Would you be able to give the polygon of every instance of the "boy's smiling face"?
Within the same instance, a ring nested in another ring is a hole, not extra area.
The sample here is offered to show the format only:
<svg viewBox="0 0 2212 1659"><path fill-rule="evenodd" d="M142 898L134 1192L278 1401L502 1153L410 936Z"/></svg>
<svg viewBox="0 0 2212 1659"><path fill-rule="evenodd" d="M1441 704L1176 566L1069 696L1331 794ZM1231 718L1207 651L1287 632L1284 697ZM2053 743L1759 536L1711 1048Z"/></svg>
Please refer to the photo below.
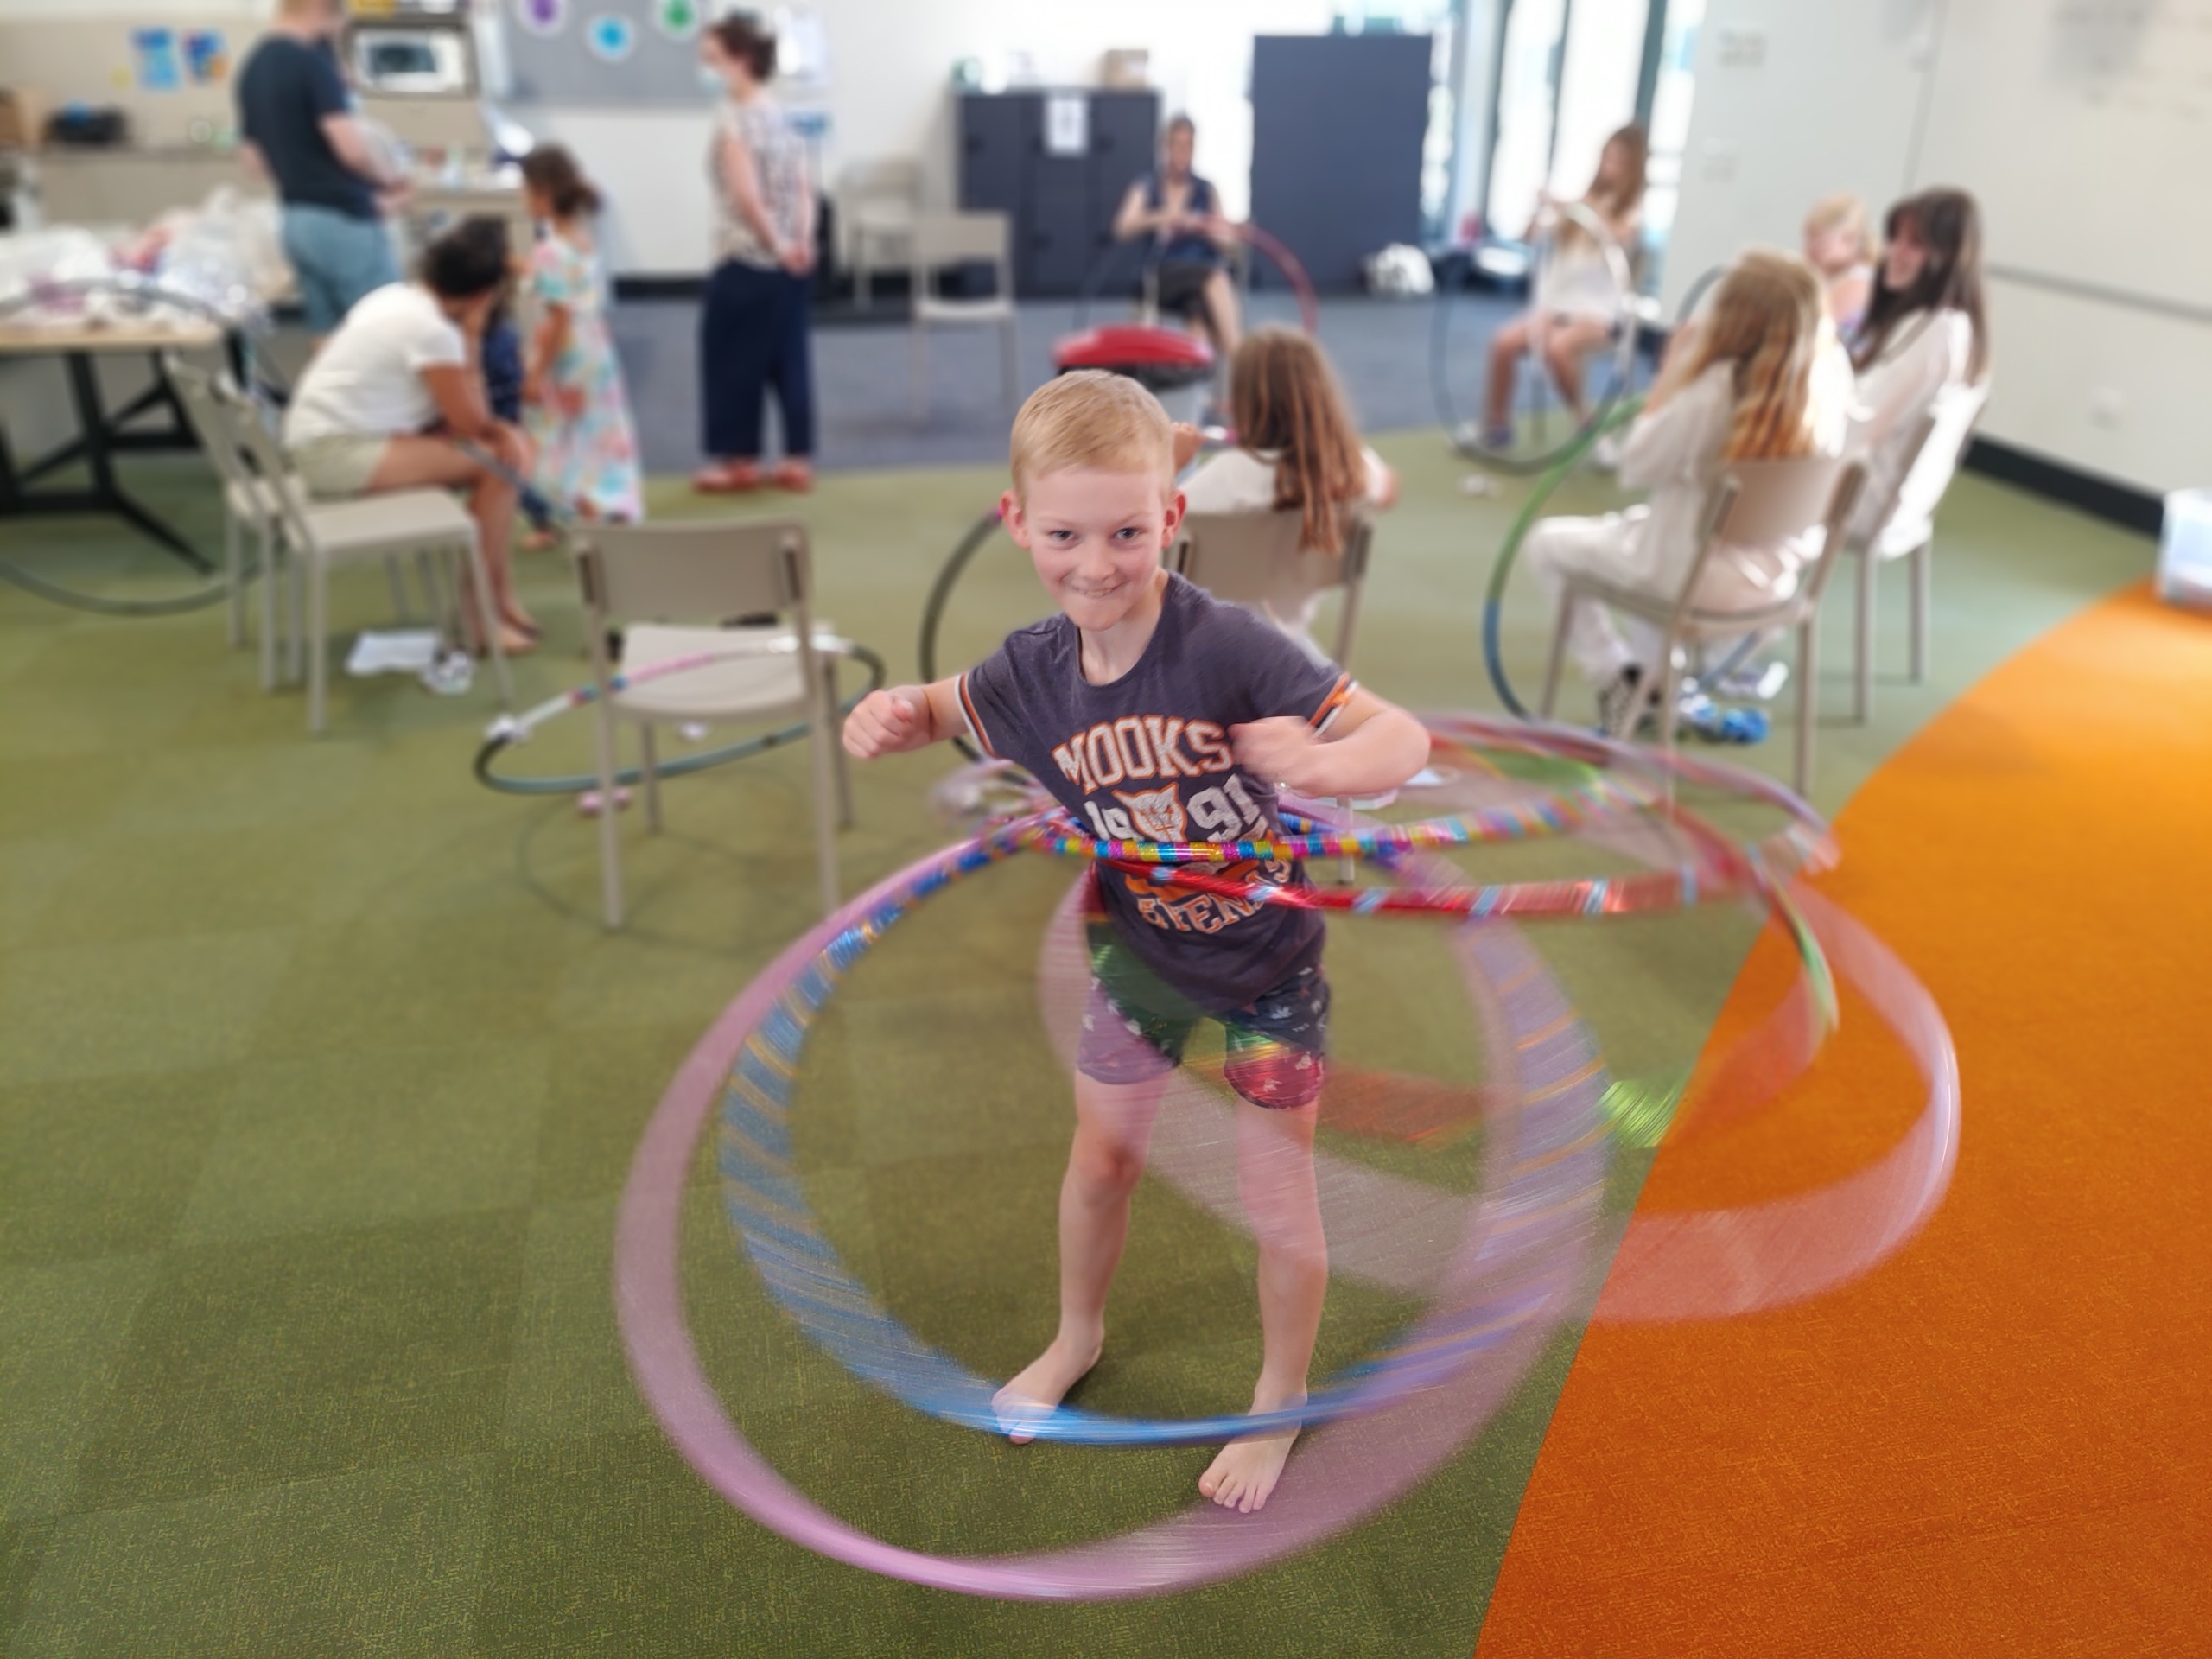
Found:
<svg viewBox="0 0 2212 1659"><path fill-rule="evenodd" d="M1011 537L1030 553L1039 580L1060 609L1084 632L1104 632L1147 610L1156 601L1161 551L1172 543L1183 515L1183 497L1156 473L1084 468L1046 473L1032 479L1020 494L1009 491L1001 500L1001 512Z"/></svg>

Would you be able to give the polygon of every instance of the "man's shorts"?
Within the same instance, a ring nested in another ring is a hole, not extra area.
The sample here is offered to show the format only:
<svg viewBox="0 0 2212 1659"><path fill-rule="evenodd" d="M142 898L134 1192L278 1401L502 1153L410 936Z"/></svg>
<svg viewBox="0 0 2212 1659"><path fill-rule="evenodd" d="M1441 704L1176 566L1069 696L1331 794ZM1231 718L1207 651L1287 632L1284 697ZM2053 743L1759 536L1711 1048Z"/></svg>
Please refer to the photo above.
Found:
<svg viewBox="0 0 2212 1659"><path fill-rule="evenodd" d="M1307 964L1242 1007L1213 1014L1199 1008L1141 962L1108 925L1093 923L1087 930L1092 969L1077 1052L1077 1067L1087 1077L1112 1085L1135 1084L1163 1076L1180 1063L1189 1038L1200 1021L1211 1019L1224 1029L1224 1077L1237 1096L1263 1109L1292 1109L1312 1104L1319 1096L1324 1078L1330 989L1319 963Z"/></svg>

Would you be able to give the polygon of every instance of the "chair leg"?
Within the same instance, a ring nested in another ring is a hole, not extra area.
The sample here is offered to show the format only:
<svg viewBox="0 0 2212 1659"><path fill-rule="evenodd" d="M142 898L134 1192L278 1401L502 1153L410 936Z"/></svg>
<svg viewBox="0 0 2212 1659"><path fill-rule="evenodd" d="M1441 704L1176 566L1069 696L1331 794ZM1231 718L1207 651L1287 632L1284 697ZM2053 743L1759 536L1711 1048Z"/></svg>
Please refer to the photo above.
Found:
<svg viewBox="0 0 2212 1659"><path fill-rule="evenodd" d="M1798 626L1796 715L1793 785L1800 798L1809 798L1817 718L1819 653L1817 614L1808 614Z"/></svg>
<svg viewBox="0 0 2212 1659"><path fill-rule="evenodd" d="M849 829L855 820L850 786L849 758L840 740L831 744L838 811L838 828ZM823 706L827 709L830 725L835 734L838 724L836 714L837 702L834 660L825 660L823 668L824 690Z"/></svg>
<svg viewBox="0 0 2212 1659"><path fill-rule="evenodd" d="M412 601L407 588L403 562L397 556L390 556L385 561L388 586L392 603L395 621L402 625L413 621Z"/></svg>
<svg viewBox="0 0 2212 1659"><path fill-rule="evenodd" d="M645 803L647 828L650 832L659 833L663 826L655 726L650 721L642 721L639 726L641 760L641 781Z"/></svg>
<svg viewBox="0 0 2212 1659"><path fill-rule="evenodd" d="M1567 641L1579 598L1570 580L1562 594L1547 667L1540 709L1541 715L1547 720L1553 718L1562 672Z"/></svg>
<svg viewBox="0 0 2212 1659"><path fill-rule="evenodd" d="M840 901L837 859L833 825L832 748L839 744L829 707L819 709L809 735L818 886L824 916L836 912Z"/></svg>
<svg viewBox="0 0 2212 1659"><path fill-rule="evenodd" d="M594 709L595 760L600 800L599 825L604 919L609 931L619 931L625 925L617 820L613 720L603 703Z"/></svg>
<svg viewBox="0 0 2212 1659"><path fill-rule="evenodd" d="M1920 684L1927 678L1932 591L1932 541L1923 541L1910 555L1911 571L1910 672L1912 682Z"/></svg>
<svg viewBox="0 0 2212 1659"><path fill-rule="evenodd" d="M288 683L299 683L304 672L303 654L306 642L305 593L311 578L310 570L319 563L314 551L296 550L287 562L290 623L286 652L286 679Z"/></svg>
<svg viewBox="0 0 2212 1659"><path fill-rule="evenodd" d="M1872 709L1878 559L1871 547L1859 550L1854 626L1853 720L1863 726L1870 721Z"/></svg>
<svg viewBox="0 0 2212 1659"><path fill-rule="evenodd" d="M918 423L926 421L929 404L927 378L927 331L924 325L918 321L911 328L912 417Z"/></svg>
<svg viewBox="0 0 2212 1659"><path fill-rule="evenodd" d="M1020 397L1018 324L1014 317L1009 316L1004 323L1002 332L1002 366L1005 401L1009 412L1019 408Z"/></svg>
<svg viewBox="0 0 2212 1659"><path fill-rule="evenodd" d="M260 629L259 651L261 681L264 692L273 690L277 680L278 590L284 575L280 567L279 542L268 518L264 518L258 525L258 555L260 564Z"/></svg>
<svg viewBox="0 0 2212 1659"><path fill-rule="evenodd" d="M310 561L305 577L308 587L306 631L308 682L308 729L313 735L323 733L326 722L327 632L327 568L321 557Z"/></svg>
<svg viewBox="0 0 2212 1659"><path fill-rule="evenodd" d="M241 575L241 536L237 517L226 505L225 514L225 569L227 590L227 643L232 650L243 646L245 637L245 600Z"/></svg>

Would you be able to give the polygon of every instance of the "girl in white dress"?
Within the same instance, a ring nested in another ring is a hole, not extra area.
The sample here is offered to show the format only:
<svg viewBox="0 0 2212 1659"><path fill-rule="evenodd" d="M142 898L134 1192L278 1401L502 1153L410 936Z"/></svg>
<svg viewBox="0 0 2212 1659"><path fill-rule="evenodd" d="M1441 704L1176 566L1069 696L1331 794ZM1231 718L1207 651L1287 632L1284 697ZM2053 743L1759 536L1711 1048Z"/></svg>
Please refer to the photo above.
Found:
<svg viewBox="0 0 2212 1659"><path fill-rule="evenodd" d="M1968 430L1987 395L1988 346L1981 264L1980 216L1975 200L1965 192L1939 188L1898 202L1887 215L1883 260L1863 324L1852 346L1857 376L1853 448L1867 464L1867 479L1850 531L1852 541L1888 558L1907 554L1929 539L1931 516L1949 480ZM1936 416L1936 431L1906 476L1910 448L1923 412Z"/></svg>
<svg viewBox="0 0 2212 1659"><path fill-rule="evenodd" d="M1484 442L1491 449L1510 448L1514 437L1511 417L1519 360L1534 341L1559 392L1579 422L1583 417L1582 359L1611 337L1620 301L1612 271L1596 240L1580 226L1569 220L1558 226L1552 258L1543 272L1529 310L1500 327L1491 341ZM1612 133L1605 143L1597 173L1581 201L1601 219L1623 250L1633 250L1640 233L1649 152L1648 140L1642 128L1630 124ZM1547 192L1527 237L1533 241L1556 213L1554 200Z"/></svg>
<svg viewBox="0 0 2212 1659"><path fill-rule="evenodd" d="M1553 518L1535 524L1524 544L1529 567L1555 609L1567 575L1578 572L1668 598L1678 593L1697 551L1699 522L1712 487L1730 461L1840 454L1850 409L1850 369L1827 316L1821 280L1802 259L1780 252L1754 251L1744 256L1719 283L1709 314L1677 331L1643 410L1630 429L1618 469L1622 484L1651 491L1646 505L1596 518ZM1817 534L1772 543L1717 545L1704 568L1694 602L1714 611L1763 609L1793 594L1801 569L1820 552ZM1611 614L1586 603L1579 608L1567 647L1580 671L1599 689L1601 715L1634 691L1643 672L1637 651Z"/></svg>

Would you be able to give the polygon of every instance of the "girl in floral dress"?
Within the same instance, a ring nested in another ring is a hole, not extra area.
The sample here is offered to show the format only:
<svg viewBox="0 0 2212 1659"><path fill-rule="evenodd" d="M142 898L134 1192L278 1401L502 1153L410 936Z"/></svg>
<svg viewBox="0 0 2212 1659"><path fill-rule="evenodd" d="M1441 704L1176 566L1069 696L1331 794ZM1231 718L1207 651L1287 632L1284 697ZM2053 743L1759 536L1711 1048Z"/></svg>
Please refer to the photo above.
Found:
<svg viewBox="0 0 2212 1659"><path fill-rule="evenodd" d="M642 517L640 466L633 423L606 315L606 290L595 261L591 221L601 200L569 152L558 145L540 145L522 161L528 210L543 229L530 263L530 283L539 311L524 386L525 428L537 449L536 476L540 492L589 518L614 522L634 521Z"/></svg>

